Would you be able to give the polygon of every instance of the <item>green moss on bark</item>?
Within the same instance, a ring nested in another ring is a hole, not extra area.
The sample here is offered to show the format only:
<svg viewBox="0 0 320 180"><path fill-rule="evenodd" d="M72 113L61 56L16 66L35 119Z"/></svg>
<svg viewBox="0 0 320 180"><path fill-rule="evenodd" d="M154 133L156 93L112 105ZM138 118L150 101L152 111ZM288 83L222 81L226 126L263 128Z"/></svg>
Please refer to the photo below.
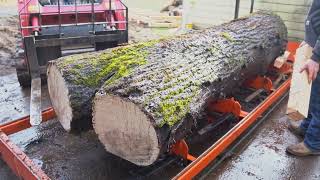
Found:
<svg viewBox="0 0 320 180"><path fill-rule="evenodd" d="M163 97L158 109L157 116L162 118L162 120L160 124L158 124L158 127L161 127L166 124L170 126L171 127L172 126L185 117L190 111L190 104L195 96L198 94L200 88L195 86L192 87L188 85L183 87L179 89L174 91L170 91L167 96ZM191 94L185 95L182 94L188 89L193 89ZM173 98L176 96L180 96L180 98Z"/></svg>
<svg viewBox="0 0 320 180"><path fill-rule="evenodd" d="M160 40L154 40L146 42L113 49L105 51L101 53L95 53L83 55L76 55L65 58L58 62L58 66L62 69L67 69L68 75L72 79L74 80L76 84L91 87L97 87L103 83L107 85L112 83L116 80L129 75L133 68L143 65L147 63L146 59L149 53L147 48L155 45Z"/></svg>

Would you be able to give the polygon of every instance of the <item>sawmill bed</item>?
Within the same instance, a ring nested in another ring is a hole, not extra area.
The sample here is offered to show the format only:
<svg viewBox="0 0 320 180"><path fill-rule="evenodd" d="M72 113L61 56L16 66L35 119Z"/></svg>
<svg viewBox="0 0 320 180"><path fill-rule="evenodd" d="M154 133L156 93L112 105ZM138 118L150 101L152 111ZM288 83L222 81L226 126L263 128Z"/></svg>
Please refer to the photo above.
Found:
<svg viewBox="0 0 320 180"><path fill-rule="evenodd" d="M24 142L18 142L18 146L23 149L26 154L52 179L102 179L106 178L115 179L119 178L124 179L138 179L151 178L155 179L172 178L184 168L185 168L188 162L174 155L170 156L151 166L142 168L112 155L106 152L96 137L93 131L83 133L79 136L75 136L67 133L63 130L60 124L56 120L52 120L44 123L38 128L30 128L10 136L10 138L14 141L20 137L24 137ZM205 135L189 137L186 141L190 148L190 155L198 156L203 152L221 137L237 123L237 118L229 114L229 118L223 118L224 121L212 131L208 131ZM267 97L267 92L263 92L248 103L240 101L242 109L249 112ZM256 90L246 88L242 88L234 97L237 101L243 99ZM232 154L232 145L230 151L219 156L215 162L222 162L218 159L224 159ZM276 106L273 106L269 111L265 112L258 124L264 120L267 116ZM214 113L213 116L223 116L218 113ZM242 136L246 138L247 134Z"/></svg>

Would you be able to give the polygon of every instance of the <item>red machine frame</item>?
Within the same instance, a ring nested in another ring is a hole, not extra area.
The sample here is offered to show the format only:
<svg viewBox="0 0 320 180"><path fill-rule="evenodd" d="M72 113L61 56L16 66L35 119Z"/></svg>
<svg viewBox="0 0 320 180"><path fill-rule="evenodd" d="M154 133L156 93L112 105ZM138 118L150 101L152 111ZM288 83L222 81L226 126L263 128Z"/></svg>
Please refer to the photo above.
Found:
<svg viewBox="0 0 320 180"><path fill-rule="evenodd" d="M63 53L69 50L75 50L93 48L96 50L101 50L127 43L128 41L128 8L123 4L121 0L18 0L19 27L21 32L21 44L19 44L18 51L19 60L16 64L17 75L19 83L23 87L28 87L32 84L32 80L40 77L45 81L46 73L46 66L49 61L61 57ZM49 1L57 1L57 3L52 3ZM81 3L77 1L87 1ZM68 1L63 3L60 1Z"/></svg>
<svg viewBox="0 0 320 180"><path fill-rule="evenodd" d="M224 113L232 113L240 119L239 123L235 126L203 153L199 157L195 157L190 154L188 146L185 140L181 140L179 141L171 147L171 152L187 160L192 162L172 179L182 179L180 180L191 179L197 175L234 142L245 131L273 104L282 96L287 92L290 86L290 78L280 85L277 89L273 89L272 83L269 78L259 77L246 83L247 86L259 89L263 88L271 94L251 112L246 112L241 109L240 103L233 98L221 100L213 102L209 105L209 110ZM18 148L15 144L11 142L7 135L13 134L20 131L31 127L29 122L30 120L29 116L10 122L0 126L0 152L3 159L18 177L29 180L38 179L50 179L44 172L29 159L25 153ZM43 121L47 121L55 117L54 109L50 108L42 112L42 117ZM288 49L291 53L290 60L293 61L293 55L299 44L294 42L289 42ZM291 71L292 64L288 63L283 66L283 67L277 70L283 73L287 73Z"/></svg>
<svg viewBox="0 0 320 180"><path fill-rule="evenodd" d="M115 24L118 30L126 30L127 23L126 18L126 12L127 10L123 3L119 0L115 0L111 2L110 0L102 0L98 3L94 3L94 0L91 0L91 3L83 4L76 4L77 0L72 0L76 3L68 5L63 5L59 3L60 1L58 0L58 4L54 5L41 5L38 0L18 0L18 8L20 24L21 32L22 36L30 36L33 32L38 31L42 28L55 26L59 27L74 25L82 25L89 24L87 25L96 24ZM111 11L115 14L114 16L110 15ZM31 18L31 26L29 25Z"/></svg>

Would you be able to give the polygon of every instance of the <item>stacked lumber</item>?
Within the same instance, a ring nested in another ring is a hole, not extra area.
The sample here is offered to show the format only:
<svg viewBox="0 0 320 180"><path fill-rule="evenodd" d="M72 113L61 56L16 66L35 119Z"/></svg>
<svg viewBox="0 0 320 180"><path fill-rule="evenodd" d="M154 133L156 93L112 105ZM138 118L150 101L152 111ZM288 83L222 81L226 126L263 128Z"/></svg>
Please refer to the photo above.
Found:
<svg viewBox="0 0 320 180"><path fill-rule="evenodd" d="M48 70L48 83L51 100L59 119L69 131L75 127L84 129L89 127L92 119L94 129L107 151L133 163L144 166L154 163L158 158L167 153L172 144L188 135L197 125L198 120L206 109L206 102L210 99L220 99L230 94L247 79L264 74L271 63L284 52L287 40L287 33L285 25L279 17L269 13L261 12L222 25L185 35L111 49L105 51L62 58L50 63Z"/></svg>
<svg viewBox="0 0 320 180"><path fill-rule="evenodd" d="M156 13L151 11L136 9L134 9L130 11L130 21L133 22L134 22L147 28L176 28L180 26L181 24L182 17L180 16L170 16L164 13Z"/></svg>

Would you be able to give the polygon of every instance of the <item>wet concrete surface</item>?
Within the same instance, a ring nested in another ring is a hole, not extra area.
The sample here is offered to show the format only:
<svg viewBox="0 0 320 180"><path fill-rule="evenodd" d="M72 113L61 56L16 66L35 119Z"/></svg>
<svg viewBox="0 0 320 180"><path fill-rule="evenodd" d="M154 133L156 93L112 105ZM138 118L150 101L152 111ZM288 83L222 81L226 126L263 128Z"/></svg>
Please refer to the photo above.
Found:
<svg viewBox="0 0 320 180"><path fill-rule="evenodd" d="M0 123L4 123L21 117L29 114L30 93L30 89L26 88L26 89L21 88L17 80L15 68L6 66L0 65L0 108L0 112L1 116L0 119ZM44 84L42 87L42 108L46 108L50 106L50 102L47 88Z"/></svg>

